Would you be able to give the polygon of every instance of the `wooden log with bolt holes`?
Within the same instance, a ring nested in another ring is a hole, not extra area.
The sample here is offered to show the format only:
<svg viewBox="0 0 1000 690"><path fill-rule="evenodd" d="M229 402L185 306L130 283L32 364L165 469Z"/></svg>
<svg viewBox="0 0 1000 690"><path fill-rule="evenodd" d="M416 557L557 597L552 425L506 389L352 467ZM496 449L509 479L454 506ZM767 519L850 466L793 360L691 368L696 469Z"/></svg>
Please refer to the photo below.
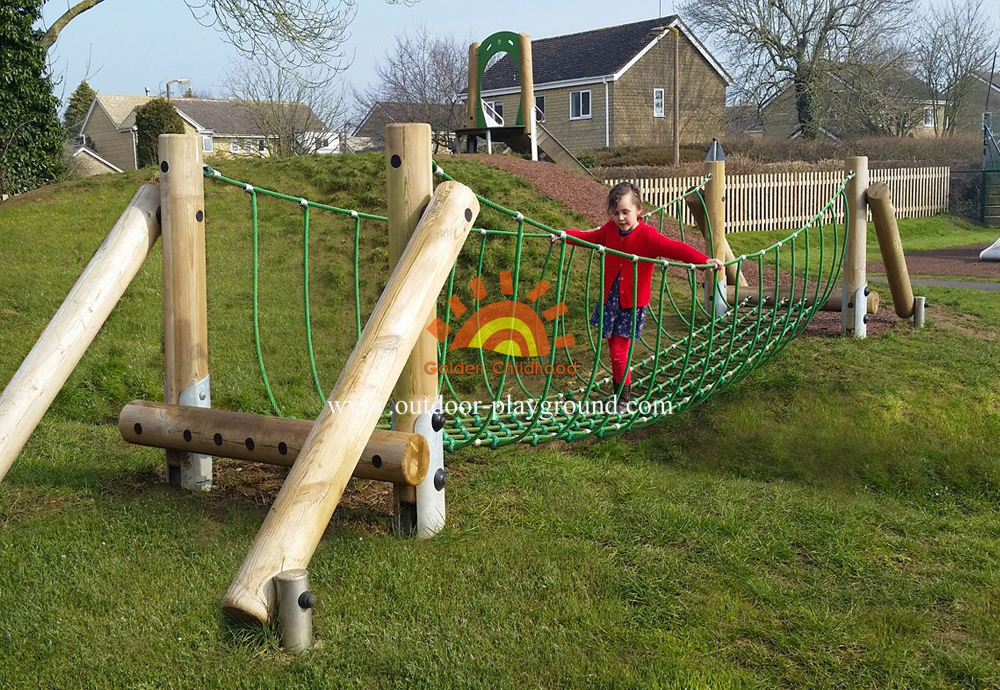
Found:
<svg viewBox="0 0 1000 690"><path fill-rule="evenodd" d="M201 137L191 134L161 134L158 139L161 176L162 233L163 237L164 389L164 402L178 405L184 390L202 381L209 375L204 184ZM211 458L166 450L167 482L191 490L210 490L212 481ZM204 390L204 406L209 408L208 391Z"/></svg>
<svg viewBox="0 0 1000 690"><path fill-rule="evenodd" d="M915 300L901 241L894 208L888 186L882 182L875 182L868 187L866 196L875 228L895 311L900 318L909 318L913 315Z"/></svg>
<svg viewBox="0 0 1000 690"><path fill-rule="evenodd" d="M0 396L0 481L4 477L46 411L105 322L113 308L138 272L161 232L157 212L160 200L158 187L144 184L137 192L91 260L46 328Z"/></svg>
<svg viewBox="0 0 1000 690"><path fill-rule="evenodd" d="M748 306L756 306L759 302L759 290L755 288L739 287L739 302ZM837 312L841 311L842 303L840 292L835 290L835 294L831 294L826 301L820 305L819 310L824 311ZM879 294L872 290L867 297L866 313L872 315L877 314L880 304ZM774 288L765 287L763 291L765 306L774 304ZM732 304L736 298L736 289L732 286L727 286L726 294L728 303ZM779 300L784 300L789 298L791 291L787 288L779 288L778 295ZM807 290L804 306L808 308L813 305L813 299L808 296L814 294L814 288ZM802 297L802 290L796 290L795 297L796 301Z"/></svg>
<svg viewBox="0 0 1000 690"><path fill-rule="evenodd" d="M400 260L432 195L434 188L431 141L432 133L429 124L388 124L384 134L387 165L388 252L390 268L395 267ZM408 433L412 432L418 416L412 409L424 409L436 401L438 395L437 374L427 374L426 367L427 362L437 363L438 342L426 328L436 319L436 304L432 304L423 319L424 323L410 357L403 368L393 393L394 399L408 402L406 410L393 416L393 429ZM413 485L397 484L394 488L394 507L397 527L408 529L403 513L415 515L416 491Z"/></svg>
<svg viewBox="0 0 1000 690"><path fill-rule="evenodd" d="M857 337L865 337L866 329L863 323L856 329L855 310L847 305L853 304L854 294L867 283L866 264L867 210L866 191L869 185L869 172L867 156L845 158L845 169L847 173L854 172L854 177L846 184L845 193L848 209L847 231L844 254L842 273L843 286L842 299L844 305L842 309L842 334Z"/></svg>
<svg viewBox="0 0 1000 690"><path fill-rule="evenodd" d="M328 403L356 401L344 411L333 413L330 404L325 405L271 508L245 560L223 598L222 607L227 614L241 620L267 622L274 612L275 599L274 576L285 569L306 568L355 468L425 323L424 319L434 305L479 211L478 199L468 187L449 181L439 185L400 261L393 272L331 394Z"/></svg>
<svg viewBox="0 0 1000 690"><path fill-rule="evenodd" d="M710 240L707 220L705 210L700 198L695 195L686 195L685 202L701 233L707 246L709 246ZM748 286L748 283L742 272L737 270L737 266L733 264L726 267L727 285L735 285L738 280L740 286ZM723 235L723 261L728 263L735 260L735 256L727 240Z"/></svg>
<svg viewBox="0 0 1000 690"><path fill-rule="evenodd" d="M313 427L313 421L261 416L237 412L145 401L132 401L124 407L119 417L119 431L127 443L194 453L201 453L286 467L292 467ZM383 430L374 430L353 473L353 477L411 485L416 485L426 476L429 456L428 444L423 436Z"/></svg>

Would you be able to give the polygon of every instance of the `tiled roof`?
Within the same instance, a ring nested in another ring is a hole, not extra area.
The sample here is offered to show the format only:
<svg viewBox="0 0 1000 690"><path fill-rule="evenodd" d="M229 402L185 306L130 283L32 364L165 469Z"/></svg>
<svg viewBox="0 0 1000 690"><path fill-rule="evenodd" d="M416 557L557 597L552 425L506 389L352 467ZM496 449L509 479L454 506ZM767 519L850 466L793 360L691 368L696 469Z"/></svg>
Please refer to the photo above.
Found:
<svg viewBox="0 0 1000 690"><path fill-rule="evenodd" d="M628 24L542 39L532 40L533 77L536 85L615 74L657 37L653 29L666 26L677 19L675 15ZM517 87L520 83L515 63L505 54L497 63L488 69L483 78L482 89L488 90Z"/></svg>
<svg viewBox="0 0 1000 690"><path fill-rule="evenodd" d="M353 136L381 138L387 124L398 122L425 122L430 124L433 131L451 131L463 126L464 104L422 104L382 101L376 101L362 122L355 130Z"/></svg>
<svg viewBox="0 0 1000 690"><path fill-rule="evenodd" d="M96 99L107 112L116 126L120 128L134 124L134 118L133 111L153 99L145 96L113 95L98 94Z"/></svg>

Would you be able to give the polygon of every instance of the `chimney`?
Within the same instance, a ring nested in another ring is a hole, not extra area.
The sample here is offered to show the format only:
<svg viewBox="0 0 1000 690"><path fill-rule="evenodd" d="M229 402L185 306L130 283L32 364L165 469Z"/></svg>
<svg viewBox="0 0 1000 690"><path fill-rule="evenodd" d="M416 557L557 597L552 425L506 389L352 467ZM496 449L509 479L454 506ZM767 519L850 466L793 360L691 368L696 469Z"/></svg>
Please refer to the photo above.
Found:
<svg viewBox="0 0 1000 690"><path fill-rule="evenodd" d="M148 86L146 87L145 88L145 96L148 97L150 96L150 90Z"/></svg>

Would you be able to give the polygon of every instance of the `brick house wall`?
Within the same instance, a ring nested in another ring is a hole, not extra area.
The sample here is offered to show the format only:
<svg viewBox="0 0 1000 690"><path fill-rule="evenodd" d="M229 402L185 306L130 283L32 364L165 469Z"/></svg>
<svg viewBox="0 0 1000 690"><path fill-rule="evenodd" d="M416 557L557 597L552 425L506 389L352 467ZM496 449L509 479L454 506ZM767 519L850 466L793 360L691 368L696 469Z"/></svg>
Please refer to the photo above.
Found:
<svg viewBox="0 0 1000 690"><path fill-rule="evenodd" d="M83 132L93 140L95 152L122 170L132 170L136 169L135 160L133 134L129 132L119 132L117 127L101 106L96 104Z"/></svg>
<svg viewBox="0 0 1000 690"><path fill-rule="evenodd" d="M612 86L612 145L668 146L672 144L674 36L669 34L660 40ZM725 124L725 81L695 48L687 36L682 34L679 52L680 101L679 136L682 144L707 142L722 135ZM654 117L653 105L654 91L657 87L664 89L664 117Z"/></svg>

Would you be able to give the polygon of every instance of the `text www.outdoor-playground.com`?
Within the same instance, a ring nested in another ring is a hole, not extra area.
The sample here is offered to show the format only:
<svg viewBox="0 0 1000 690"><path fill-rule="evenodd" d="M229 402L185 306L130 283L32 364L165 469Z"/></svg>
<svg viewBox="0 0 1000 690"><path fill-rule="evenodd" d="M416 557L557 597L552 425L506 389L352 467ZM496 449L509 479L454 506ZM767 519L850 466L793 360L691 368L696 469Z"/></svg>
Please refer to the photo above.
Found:
<svg viewBox="0 0 1000 690"><path fill-rule="evenodd" d="M557 418L582 416L589 417L616 413L626 415L637 414L644 417L673 415L673 402L658 400L633 400L619 405L616 397L595 401L553 400L514 400L508 395L506 399L488 402L446 400L441 409L448 416L488 417L493 418L511 416L530 419L537 417L542 420ZM397 415L410 414L424 414L436 410L434 401L390 401L387 406L376 402L330 400L327 405L334 415L360 409L375 413L381 413L387 409Z"/></svg>

